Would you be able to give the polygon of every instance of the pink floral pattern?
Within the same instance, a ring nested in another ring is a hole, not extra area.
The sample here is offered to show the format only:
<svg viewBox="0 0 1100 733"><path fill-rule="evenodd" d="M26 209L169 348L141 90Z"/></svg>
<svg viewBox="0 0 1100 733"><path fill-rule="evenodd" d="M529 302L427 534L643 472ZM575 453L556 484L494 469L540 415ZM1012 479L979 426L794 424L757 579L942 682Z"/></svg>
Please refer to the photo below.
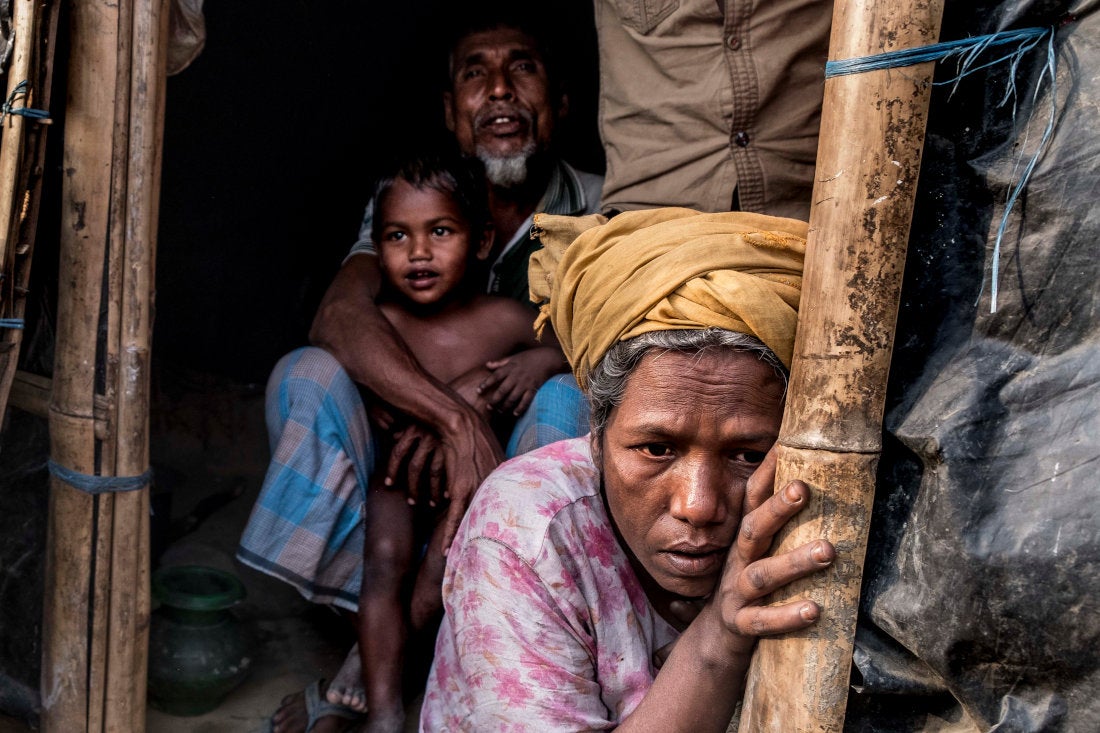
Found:
<svg viewBox="0 0 1100 733"><path fill-rule="evenodd" d="M443 591L446 613L437 640L435 657L421 714L421 731L508 731L540 733L613 729L638 705L655 678L652 652L676 638L676 632L653 611L613 531L599 490L599 478L586 437L552 444L503 464L486 480L474 499L449 554Z"/></svg>

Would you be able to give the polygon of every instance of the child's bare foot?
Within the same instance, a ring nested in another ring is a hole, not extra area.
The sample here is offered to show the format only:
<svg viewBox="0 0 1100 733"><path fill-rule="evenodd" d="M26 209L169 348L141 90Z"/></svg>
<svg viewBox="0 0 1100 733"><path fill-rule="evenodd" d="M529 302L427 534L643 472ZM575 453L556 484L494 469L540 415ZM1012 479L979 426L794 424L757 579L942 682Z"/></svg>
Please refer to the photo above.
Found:
<svg viewBox="0 0 1100 733"><path fill-rule="evenodd" d="M272 717L270 729L272 733L337 733L348 730L350 722L361 719L363 714L344 707L331 704L324 699L324 682L315 682L303 691L289 695L282 700L279 708Z"/></svg>
<svg viewBox="0 0 1100 733"><path fill-rule="evenodd" d="M363 682L359 647L356 643L349 652L343 664L330 683L325 694L326 698L330 703L342 705L360 712L367 712L366 695Z"/></svg>

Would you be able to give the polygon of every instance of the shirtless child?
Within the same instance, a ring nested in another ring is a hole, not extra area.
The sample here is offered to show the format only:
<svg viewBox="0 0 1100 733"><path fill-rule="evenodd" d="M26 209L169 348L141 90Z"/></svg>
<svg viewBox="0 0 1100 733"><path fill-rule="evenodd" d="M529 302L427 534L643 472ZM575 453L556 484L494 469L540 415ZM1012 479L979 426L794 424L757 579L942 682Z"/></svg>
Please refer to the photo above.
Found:
<svg viewBox="0 0 1100 733"><path fill-rule="evenodd" d="M552 335L538 343L533 332L534 311L511 299L481 294L482 264L492 246L484 177L477 161L426 157L403 164L379 183L374 194L377 207L374 230L384 281L382 311L429 374L450 386L502 431L523 411L538 385L563 368L564 356ZM359 605L358 634L366 696L367 731L401 731L404 723L405 692L415 693L422 682L418 677L406 691L405 647L415 634L427 634L429 651L442 610L441 587L445 560L437 520L441 520L443 497L430 490L430 466L423 476L409 475L408 485L386 485L385 475L399 475L391 464L389 471L376 470L368 493L362 588ZM373 410L385 457L399 441L433 439L383 410ZM478 394L490 371L484 365L523 351L508 381L489 395Z"/></svg>

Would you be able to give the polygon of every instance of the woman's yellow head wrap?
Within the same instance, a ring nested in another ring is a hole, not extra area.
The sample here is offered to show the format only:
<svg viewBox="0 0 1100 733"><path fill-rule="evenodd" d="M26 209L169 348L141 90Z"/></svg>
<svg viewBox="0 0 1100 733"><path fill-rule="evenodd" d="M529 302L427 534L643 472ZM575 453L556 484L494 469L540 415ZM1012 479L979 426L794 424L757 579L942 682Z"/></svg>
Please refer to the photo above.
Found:
<svg viewBox="0 0 1100 733"><path fill-rule="evenodd" d="M549 318L581 388L586 388L587 376L613 344L651 331L715 327L753 335L770 348L789 369L791 362L801 285L807 225L801 221L741 212L705 214L681 207L624 212L610 220L600 215L573 217L536 214L534 235L541 239L544 248L531 255L529 273L531 299L543 305L535 329L540 330Z"/></svg>

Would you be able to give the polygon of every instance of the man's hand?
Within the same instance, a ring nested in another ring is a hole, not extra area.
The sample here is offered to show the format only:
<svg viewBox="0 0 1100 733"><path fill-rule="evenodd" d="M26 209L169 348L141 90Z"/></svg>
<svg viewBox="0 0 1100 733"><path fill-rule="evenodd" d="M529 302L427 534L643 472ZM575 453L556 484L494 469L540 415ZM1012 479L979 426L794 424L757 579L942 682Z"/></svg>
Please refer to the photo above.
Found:
<svg viewBox="0 0 1100 733"><path fill-rule="evenodd" d="M448 490L444 495L451 500L443 526L442 541L443 555L447 554L458 527L475 492L485 478L503 459L503 451L488 425L469 406L461 419L441 436L441 449L443 453Z"/></svg>
<svg viewBox="0 0 1100 733"><path fill-rule="evenodd" d="M401 467L407 461L407 494L410 505L425 499L421 494L424 470L428 469L429 504L434 507L446 500L450 501L443 527L442 545L445 556L474 493L484 479L503 459L503 452L496 437L489 431L486 422L475 415L469 428L438 436L420 424L412 424L395 435L396 443L391 451L384 481L386 486L396 486Z"/></svg>
<svg viewBox="0 0 1100 733"><path fill-rule="evenodd" d="M535 347L498 360L487 362L485 366L493 372L478 385L478 393L497 411L520 416L526 411L539 387L551 376L568 367L558 347Z"/></svg>
<svg viewBox="0 0 1100 733"><path fill-rule="evenodd" d="M442 500L442 492L444 468L444 455L438 450L440 442L435 434L421 425L414 423L402 429L394 434L395 442L390 454L383 483L389 488L398 485L398 474L403 463L407 460L407 485L405 489L410 504L415 504L422 499L420 495L425 467L428 467L429 504L434 507Z"/></svg>

